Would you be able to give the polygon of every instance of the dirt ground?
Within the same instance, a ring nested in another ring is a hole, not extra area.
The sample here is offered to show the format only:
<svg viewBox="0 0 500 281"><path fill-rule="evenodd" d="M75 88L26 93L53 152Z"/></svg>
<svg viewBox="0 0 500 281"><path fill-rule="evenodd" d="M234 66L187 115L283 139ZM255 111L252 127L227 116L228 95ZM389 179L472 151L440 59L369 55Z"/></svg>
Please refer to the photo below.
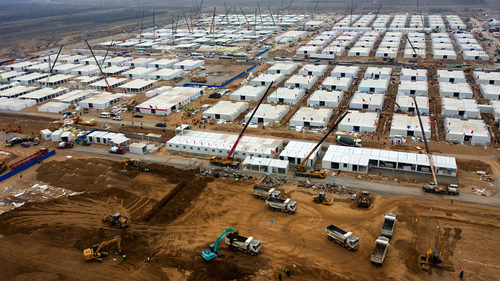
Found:
<svg viewBox="0 0 500 281"><path fill-rule="evenodd" d="M356 203L339 194L328 194L335 199L333 206L317 205L310 200L314 190L288 184L278 188L287 196L298 202L298 211L293 215L271 212L262 200L255 199L250 192L253 182L195 177L196 171L185 171L159 165L150 165L151 173L130 172L107 182L101 182L102 174L89 172L106 166L106 174L120 174L121 164L110 160L74 158L46 162L33 173L33 179L55 186L69 186L65 178L50 173L63 173L79 179L81 173L83 178L72 183L74 191L87 191L80 195L41 203L33 202L0 215L0 259L3 269L1 275L3 280L65 280L79 278L114 280L278 280L278 274L285 276L284 269L291 268L291 280L455 280L462 268L467 278L472 277L476 280L491 280L500 278L500 271L496 253L488 248L500 242L497 233L499 227L500 211L494 208L437 200L384 196L375 196L370 209L357 209ZM226 244L221 244L222 257L207 263L201 258L201 251L214 241L227 226L239 230L241 235L251 236L262 242L263 250L258 256L251 256L238 252L231 252ZM380 233L383 215L388 212L396 213L398 220L384 265L376 266L369 263L374 241ZM82 250L117 235L122 235L125 259L114 254L116 245L105 247L110 254L102 263L83 260ZM360 238L360 249L350 252L327 240L324 228L331 223L353 233ZM429 248L436 248L442 252L444 269L420 268L418 257ZM129 227L122 230L109 227L100 221L103 215L119 211L132 222ZM478 243L477 232L488 243ZM145 262L147 257L152 258L150 263Z"/></svg>

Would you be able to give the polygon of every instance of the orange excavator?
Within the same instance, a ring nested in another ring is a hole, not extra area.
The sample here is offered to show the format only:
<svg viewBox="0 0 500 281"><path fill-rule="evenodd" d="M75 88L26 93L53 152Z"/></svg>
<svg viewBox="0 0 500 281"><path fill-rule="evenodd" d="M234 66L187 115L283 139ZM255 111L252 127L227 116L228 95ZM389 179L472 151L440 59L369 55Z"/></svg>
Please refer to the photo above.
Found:
<svg viewBox="0 0 500 281"><path fill-rule="evenodd" d="M103 247L116 242L118 245L118 249L116 253L117 255L121 255L122 253L121 239L120 235L115 237L109 240L107 240L99 244L95 244L90 248L88 248L83 251L84 259L88 261L91 260L96 260L100 262L102 262L103 261L101 257L107 257L109 253L102 251Z"/></svg>

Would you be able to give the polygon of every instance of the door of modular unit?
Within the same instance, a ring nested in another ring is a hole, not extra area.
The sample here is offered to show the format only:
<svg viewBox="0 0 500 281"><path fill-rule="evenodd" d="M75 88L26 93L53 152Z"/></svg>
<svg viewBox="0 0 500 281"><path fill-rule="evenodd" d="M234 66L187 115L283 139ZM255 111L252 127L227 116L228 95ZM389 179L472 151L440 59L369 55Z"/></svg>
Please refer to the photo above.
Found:
<svg viewBox="0 0 500 281"><path fill-rule="evenodd" d="M360 126L353 126L353 131L358 132L360 131Z"/></svg>

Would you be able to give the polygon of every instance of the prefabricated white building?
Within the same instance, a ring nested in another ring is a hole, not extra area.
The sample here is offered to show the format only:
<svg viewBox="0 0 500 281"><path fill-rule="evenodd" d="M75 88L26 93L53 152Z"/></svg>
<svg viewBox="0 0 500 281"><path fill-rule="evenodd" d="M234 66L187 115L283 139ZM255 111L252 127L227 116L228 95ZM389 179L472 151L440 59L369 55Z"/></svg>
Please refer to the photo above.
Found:
<svg viewBox="0 0 500 281"><path fill-rule="evenodd" d="M181 61L178 59L160 59L162 60L155 61L148 64L148 67L153 68L161 69L164 68L169 68L173 67L173 65Z"/></svg>
<svg viewBox="0 0 500 281"><path fill-rule="evenodd" d="M279 155L280 160L287 160L290 164L295 165L300 165L302 162L309 154L315 146L317 144L309 142L291 141L285 146L283 151ZM320 152L322 148L321 144L309 157L307 161L306 161L304 165L310 167L314 166L319 157Z"/></svg>
<svg viewBox="0 0 500 281"><path fill-rule="evenodd" d="M433 55L434 59L445 59L456 60L457 58L455 51L451 50L433 50Z"/></svg>
<svg viewBox="0 0 500 281"><path fill-rule="evenodd" d="M500 85L500 72L488 72L490 73L484 72L474 71L473 75L475 80L477 84L486 85Z"/></svg>
<svg viewBox="0 0 500 281"><path fill-rule="evenodd" d="M414 98L411 96L402 94L398 94L396 97L396 103L394 107L394 111L396 112L400 112L413 114L416 113L416 107ZM422 114L429 114L429 98L426 96L415 96L416 101L420 112Z"/></svg>
<svg viewBox="0 0 500 281"><path fill-rule="evenodd" d="M124 72L128 71L130 68L131 67L119 66L112 66L107 68L106 68L102 70L103 74L107 77L108 77L111 75L120 75Z"/></svg>
<svg viewBox="0 0 500 281"><path fill-rule="evenodd" d="M148 76L150 79L154 79L167 81L173 79L182 75L183 74L183 70L181 69L172 69L164 68L160 70L149 74Z"/></svg>
<svg viewBox="0 0 500 281"><path fill-rule="evenodd" d="M14 78L11 79L11 81L15 81L19 82L23 85L29 85L37 83L38 81L42 79L45 81L47 80L46 78L50 75L47 73L32 73L30 74Z"/></svg>
<svg viewBox="0 0 500 281"><path fill-rule="evenodd" d="M178 110L182 106L184 106L195 100L205 93L205 88L185 87L175 87L156 96L136 106L135 109L136 112L140 112L146 114L167 115Z"/></svg>
<svg viewBox="0 0 500 281"><path fill-rule="evenodd" d="M81 67L74 69L71 70L71 74L74 75L81 75L88 76L100 73L100 70L98 66L94 64L95 65L85 65ZM103 65L102 69L104 70L105 68Z"/></svg>
<svg viewBox="0 0 500 281"><path fill-rule="evenodd" d="M390 137L399 136L406 137L410 137L415 136L422 137L422 130L420 126L419 120L417 115L399 114L393 114L390 132ZM431 133L430 119L429 116L421 116L422 123L424 128L425 135L427 139L430 139Z"/></svg>
<svg viewBox="0 0 500 281"><path fill-rule="evenodd" d="M138 143L133 143L128 146L129 152L132 153L141 155L146 153L147 151L147 145L145 142L142 142Z"/></svg>
<svg viewBox="0 0 500 281"><path fill-rule="evenodd" d="M9 99L5 98L1 98L3 99L0 99L0 109L3 110L19 111L28 107L30 107L36 104L36 101L31 99L25 100L26 99L14 98Z"/></svg>
<svg viewBox="0 0 500 281"><path fill-rule="evenodd" d="M174 69L193 70L204 65L206 61L202 60L184 60L173 65L173 69Z"/></svg>
<svg viewBox="0 0 500 281"><path fill-rule="evenodd" d="M34 91L38 89L34 87L21 86L18 86L10 88L0 91L0 97L14 98L18 98L17 97L28 93Z"/></svg>
<svg viewBox="0 0 500 281"><path fill-rule="evenodd" d="M473 93L469 84L465 83L451 83L442 82L440 83L439 84L439 88L440 96L443 97L469 98L469 99L473 98Z"/></svg>
<svg viewBox="0 0 500 281"><path fill-rule="evenodd" d="M398 88L398 95L403 94L415 95L420 96L428 96L428 83L423 81L416 81L402 80L399 85Z"/></svg>
<svg viewBox="0 0 500 281"><path fill-rule="evenodd" d="M492 85L491 84L487 85L481 84L480 86L480 90L482 94L485 99L494 100L500 100L500 86Z"/></svg>
<svg viewBox="0 0 500 281"><path fill-rule="evenodd" d="M349 104L350 109L367 110L371 110L378 111L382 109L385 96L385 94L380 94L374 93L376 94L361 92L356 92L353 96Z"/></svg>
<svg viewBox="0 0 500 281"><path fill-rule="evenodd" d="M99 94L91 97L80 102L80 107L85 108L91 108L103 110L115 104L120 102L122 99L123 95L119 94L105 93L101 93Z"/></svg>
<svg viewBox="0 0 500 281"><path fill-rule="evenodd" d="M251 80L251 84L255 86L269 86L273 81L275 86L285 79L285 75L281 74L267 74L263 73Z"/></svg>
<svg viewBox="0 0 500 281"><path fill-rule="evenodd" d="M469 51L464 50L462 53L463 55L463 59L466 60L472 60L487 61L489 60L489 56L485 51L481 50L477 51L478 50L467 50Z"/></svg>
<svg viewBox="0 0 500 281"><path fill-rule="evenodd" d="M307 101L307 105L310 106L322 106L331 107L335 108L338 107L342 100L345 94L341 91L334 91L316 90L310 97Z"/></svg>
<svg viewBox="0 0 500 281"><path fill-rule="evenodd" d="M315 76L320 77L318 76L323 76L326 71L328 67L327 65L317 65L307 64L299 70L298 74L301 75Z"/></svg>
<svg viewBox="0 0 500 281"><path fill-rule="evenodd" d="M497 101L490 101L490 105L491 105L493 109L493 114L495 122L496 121L500 120L500 101L496 100Z"/></svg>
<svg viewBox="0 0 500 281"><path fill-rule="evenodd" d="M351 47L353 48L349 49L347 56L351 56L355 57L359 56L360 57L367 57L369 54L371 50L371 46L370 48L358 47Z"/></svg>
<svg viewBox="0 0 500 281"><path fill-rule="evenodd" d="M364 74L364 78L373 79L384 79L389 80L392 72L392 68L380 67L382 68L376 67L368 67Z"/></svg>
<svg viewBox="0 0 500 281"><path fill-rule="evenodd" d="M290 110L290 107L285 105L278 105L274 106L269 104L261 104L261 105L250 121L250 117L254 110L251 111L245 115L245 122L250 122L257 123L274 125L276 122L280 122Z"/></svg>
<svg viewBox="0 0 500 281"><path fill-rule="evenodd" d="M378 126L379 114L375 112L362 112L355 110L351 110L343 120L339 123L338 128L339 131L348 132L375 132Z"/></svg>
<svg viewBox="0 0 500 281"><path fill-rule="evenodd" d="M301 107L292 117L289 122L289 126L308 127L326 127L333 115L333 110L329 108L319 108Z"/></svg>
<svg viewBox="0 0 500 281"><path fill-rule="evenodd" d="M302 89L311 89L318 79L318 77L316 76L302 75L294 75L288 79L285 83L285 87L297 88Z"/></svg>
<svg viewBox="0 0 500 281"><path fill-rule="evenodd" d="M277 88L274 92L268 95L267 100L268 102L273 103L289 104L292 105L297 104L302 98L305 94L305 90L304 89L296 88L291 89L287 88Z"/></svg>
<svg viewBox="0 0 500 281"><path fill-rule="evenodd" d="M147 77L150 74L154 72L156 72L156 68L155 68L135 67L135 68L122 73L122 75L123 75L128 78L139 79Z"/></svg>
<svg viewBox="0 0 500 281"><path fill-rule="evenodd" d="M266 91L267 88L264 86L242 86L237 90L230 94L230 100L235 101L259 101L262 97Z"/></svg>
<svg viewBox="0 0 500 281"><path fill-rule="evenodd" d="M340 77L355 78L357 75L360 69L358 66L344 66L338 65L332 70L331 75L333 77Z"/></svg>
<svg viewBox="0 0 500 281"><path fill-rule="evenodd" d="M427 70L425 69L412 69L406 68L401 70L400 80L403 81L422 81L426 82L427 80Z"/></svg>
<svg viewBox="0 0 500 281"><path fill-rule="evenodd" d="M122 92L129 93L138 93L146 91L152 88L157 86L157 81L155 80L135 79L118 87Z"/></svg>
<svg viewBox="0 0 500 281"><path fill-rule="evenodd" d="M478 106L476 100L472 99L467 99L445 98L441 98L442 111L442 115L449 117L472 118L477 119L480 115L480 111Z"/></svg>
<svg viewBox="0 0 500 281"><path fill-rule="evenodd" d="M82 64L62 64L64 65L55 66L53 69L53 73L60 74L69 74L75 69L80 68L85 66Z"/></svg>
<svg viewBox="0 0 500 281"><path fill-rule="evenodd" d="M242 164L242 170L247 171L256 172L281 176L287 176L288 172L288 168L289 162L284 160L264 158L259 157L247 156Z"/></svg>
<svg viewBox="0 0 500 281"><path fill-rule="evenodd" d="M282 74L287 75L291 74L297 69L298 65L294 63L276 63L268 69L267 72L271 74Z"/></svg>
<svg viewBox="0 0 500 281"><path fill-rule="evenodd" d="M157 60L154 58L135 58L124 62L125 67L126 66L135 67L147 67L147 65Z"/></svg>
<svg viewBox="0 0 500 281"><path fill-rule="evenodd" d="M460 83L466 83L466 80L464 72L460 70L437 70L438 83L439 82Z"/></svg>
<svg viewBox="0 0 500 281"><path fill-rule="evenodd" d="M384 93L387 91L388 83L389 85L389 80L383 79L365 79L360 82L358 89L358 91L371 92L375 92Z"/></svg>
<svg viewBox="0 0 500 281"><path fill-rule="evenodd" d="M65 103L55 102L48 102L38 107L38 111L41 112L59 113L60 112L66 110L70 105Z"/></svg>
<svg viewBox="0 0 500 281"><path fill-rule="evenodd" d="M471 145L481 145L481 146L490 144L490 136L487 128L483 120L472 119L468 120L464 120L452 118L445 118L444 124L446 133L446 141L470 142Z"/></svg>
<svg viewBox="0 0 500 281"><path fill-rule="evenodd" d="M348 91L350 86L352 83L353 79L351 78L343 77L345 78L332 77L328 77L322 81L322 84L326 89L331 90L335 90Z"/></svg>
<svg viewBox="0 0 500 281"><path fill-rule="evenodd" d="M100 80L89 85L99 91L100 90L107 90L108 88L108 84L111 89L115 89L120 86L124 84L128 81L128 78L119 78L109 77L111 78L107 78L107 84L105 80Z"/></svg>
<svg viewBox="0 0 500 281"><path fill-rule="evenodd" d="M59 88L55 89L49 88L44 88L37 90L23 95L18 98L23 99L30 99L35 101L35 105L42 102L49 101L56 97L60 96L68 92L68 88Z"/></svg>
<svg viewBox="0 0 500 281"><path fill-rule="evenodd" d="M317 54L321 48L320 47L310 46L305 46L301 47L296 50L296 54L298 55L313 54Z"/></svg>
<svg viewBox="0 0 500 281"><path fill-rule="evenodd" d="M213 120L222 119L226 121L230 122L234 120L249 107L247 102L235 102L235 103L228 101L220 101L212 107L207 110L203 112L203 118L208 118Z"/></svg>

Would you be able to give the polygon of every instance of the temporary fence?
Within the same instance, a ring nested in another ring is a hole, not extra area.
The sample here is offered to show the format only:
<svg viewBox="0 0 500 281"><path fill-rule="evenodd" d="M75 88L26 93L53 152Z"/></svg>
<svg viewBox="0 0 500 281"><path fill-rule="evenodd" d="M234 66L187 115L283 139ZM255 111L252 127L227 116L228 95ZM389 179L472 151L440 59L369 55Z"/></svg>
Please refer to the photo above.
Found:
<svg viewBox="0 0 500 281"><path fill-rule="evenodd" d="M20 173L26 169L34 165L39 163L40 160L43 160L51 156L55 155L56 151L57 150L53 150L43 155L42 156L31 161L1 176L0 177L0 182L9 178L14 175L16 175Z"/></svg>

